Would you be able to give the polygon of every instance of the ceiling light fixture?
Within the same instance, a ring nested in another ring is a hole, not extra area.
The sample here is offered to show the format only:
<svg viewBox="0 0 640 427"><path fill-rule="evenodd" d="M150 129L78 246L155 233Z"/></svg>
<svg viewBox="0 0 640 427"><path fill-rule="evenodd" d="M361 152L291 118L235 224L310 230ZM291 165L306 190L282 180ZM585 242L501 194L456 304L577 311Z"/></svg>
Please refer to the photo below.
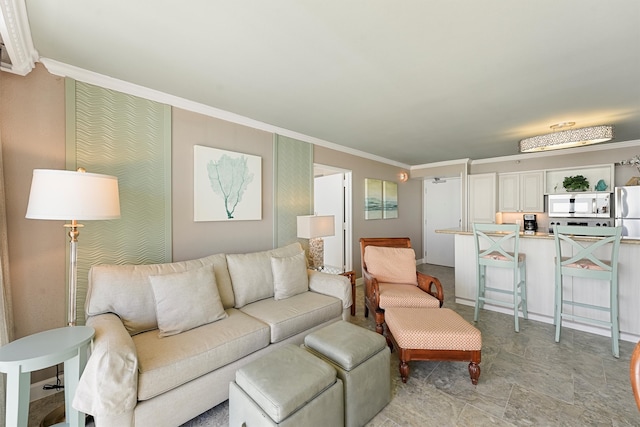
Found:
<svg viewBox="0 0 640 427"><path fill-rule="evenodd" d="M520 152L529 152L544 151L576 147L594 144L611 140L613 137L613 126L601 125L576 129L561 130L548 134L522 139L519 143ZM563 122L551 126L550 128L556 130L572 126L576 123L574 122Z"/></svg>

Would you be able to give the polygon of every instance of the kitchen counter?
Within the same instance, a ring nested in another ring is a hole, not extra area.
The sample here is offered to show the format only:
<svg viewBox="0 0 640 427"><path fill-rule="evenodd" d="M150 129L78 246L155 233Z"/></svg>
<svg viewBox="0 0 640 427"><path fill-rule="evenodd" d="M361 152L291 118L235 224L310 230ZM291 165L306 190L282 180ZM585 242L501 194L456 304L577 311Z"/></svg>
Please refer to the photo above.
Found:
<svg viewBox="0 0 640 427"><path fill-rule="evenodd" d="M528 310L530 319L552 324L554 311L555 271L555 243L553 234L540 232L533 234L521 233L520 249L526 256ZM619 313L621 340L636 342L640 339L640 312L637 308L640 297L640 287L638 281L640 274L640 239L623 239L619 253ZM476 260L474 239L472 230L463 228L436 230L437 233L453 234L455 238L455 295L457 303L473 306L475 302L476 290ZM571 290L565 293L566 298L587 303L597 303L608 299L608 286L599 280L576 278L569 278L565 281ZM492 268L487 270L487 280L492 282L496 287L507 289L512 278L511 272L505 269ZM610 336L610 330L602 327L564 320L562 326L606 336ZM605 320L606 314L600 311L581 308L574 308L581 311L588 310L589 317ZM485 309L513 315L513 311L499 306L485 304ZM594 238L578 237L577 239L589 240ZM553 334L548 337L551 343L554 339ZM502 298L501 294L494 294L498 298Z"/></svg>
<svg viewBox="0 0 640 427"><path fill-rule="evenodd" d="M445 234L464 235L473 235L473 229L464 227L462 228L455 228L443 229L435 230L435 233ZM521 231L519 234L521 238L542 239L554 239L554 234L545 232L536 232L532 234L528 234ZM623 244L640 245L640 239L630 238L623 238L620 243ZM591 237L583 237L577 236L575 240L584 240L586 241L594 239ZM500 234L500 232L496 232L495 234ZM487 233L491 235L493 233Z"/></svg>

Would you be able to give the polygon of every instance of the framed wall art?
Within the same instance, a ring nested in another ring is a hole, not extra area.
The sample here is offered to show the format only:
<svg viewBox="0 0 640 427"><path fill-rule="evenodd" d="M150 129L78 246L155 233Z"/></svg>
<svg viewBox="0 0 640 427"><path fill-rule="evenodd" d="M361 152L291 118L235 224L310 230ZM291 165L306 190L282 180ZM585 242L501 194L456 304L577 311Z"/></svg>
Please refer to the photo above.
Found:
<svg viewBox="0 0 640 427"><path fill-rule="evenodd" d="M194 145L194 221L221 221L258 220L262 219L261 186L261 157L203 146Z"/></svg>
<svg viewBox="0 0 640 427"><path fill-rule="evenodd" d="M398 218L398 186L396 182L387 181L383 181L383 218L386 219Z"/></svg>
<svg viewBox="0 0 640 427"><path fill-rule="evenodd" d="M382 211L383 201L382 202L383 193L382 180L376 179L365 179L365 220L374 219L383 219Z"/></svg>

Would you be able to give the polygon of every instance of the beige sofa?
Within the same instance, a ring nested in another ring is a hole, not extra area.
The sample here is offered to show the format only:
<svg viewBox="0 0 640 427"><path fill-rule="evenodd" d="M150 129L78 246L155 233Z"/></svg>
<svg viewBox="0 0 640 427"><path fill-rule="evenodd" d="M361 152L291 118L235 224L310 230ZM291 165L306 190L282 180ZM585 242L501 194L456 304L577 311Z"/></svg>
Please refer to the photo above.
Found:
<svg viewBox="0 0 640 427"><path fill-rule="evenodd" d="M307 334L348 316L352 302L350 282L346 277L307 270L303 251L298 243L268 251L244 254L218 254L196 260L152 265L97 265L89 271L89 286L86 301L87 325L96 329L92 350L73 402L74 408L94 416L96 426L177 426L228 399L229 384L238 368L287 343L301 344Z"/></svg>

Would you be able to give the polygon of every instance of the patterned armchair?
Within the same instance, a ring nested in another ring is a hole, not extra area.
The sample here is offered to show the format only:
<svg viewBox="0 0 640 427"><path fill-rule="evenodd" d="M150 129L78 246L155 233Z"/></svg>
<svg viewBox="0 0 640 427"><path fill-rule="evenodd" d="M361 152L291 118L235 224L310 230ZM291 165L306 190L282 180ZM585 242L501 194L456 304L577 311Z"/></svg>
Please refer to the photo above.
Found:
<svg viewBox="0 0 640 427"><path fill-rule="evenodd" d="M384 335L384 309L391 307L436 308L442 307L444 296L440 281L436 278L416 271L415 253L408 238L360 238L362 272L365 289L365 318L371 310L375 314L376 332Z"/></svg>

